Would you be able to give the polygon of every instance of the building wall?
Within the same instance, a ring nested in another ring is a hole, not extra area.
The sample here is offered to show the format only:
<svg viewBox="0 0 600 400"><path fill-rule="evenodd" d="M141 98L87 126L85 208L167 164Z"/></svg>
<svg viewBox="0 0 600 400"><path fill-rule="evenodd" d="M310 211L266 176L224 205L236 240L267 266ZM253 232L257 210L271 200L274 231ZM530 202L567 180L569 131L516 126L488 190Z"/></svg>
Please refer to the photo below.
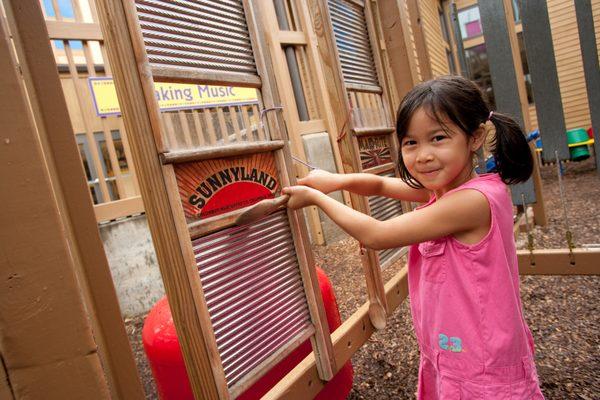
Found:
<svg viewBox="0 0 600 400"><path fill-rule="evenodd" d="M559 80L567 130L578 127L587 128L591 125L582 58L578 33L574 1L548 0L548 7ZM599 1L593 1L598 5Z"/></svg>
<svg viewBox="0 0 600 400"><path fill-rule="evenodd" d="M559 81L567 130L577 127L587 128L591 125L580 46L576 21L575 9L573 0L547 0ZM597 44L600 54L600 0L592 0L592 5L595 23ZM537 117L534 104L529 105L532 129L537 129ZM457 0L458 10L470 7L478 2L471 0ZM465 48L483 42L483 38L465 40ZM435 45L430 49L432 61L435 53L442 53ZM434 0L424 0L424 4L428 4ZM436 34L436 28L432 28L434 37ZM515 29L521 30L518 24Z"/></svg>
<svg viewBox="0 0 600 400"><path fill-rule="evenodd" d="M427 46L431 66L433 77L450 74L450 71L446 54L445 40L443 36L442 30L439 18L438 8L440 3L439 0L422 0L420 3L421 14L425 33L425 39Z"/></svg>
<svg viewBox="0 0 600 400"><path fill-rule="evenodd" d="M412 54L413 58L415 61L415 65L417 70L417 74L419 81L423 81L423 78L420 65L420 61L418 56L414 34L411 34L410 39L411 37ZM409 10L408 6L407 1L403 1L402 4L404 8L407 15L409 14ZM412 23L410 17L407 22L410 29L412 33L414 28L413 29Z"/></svg>

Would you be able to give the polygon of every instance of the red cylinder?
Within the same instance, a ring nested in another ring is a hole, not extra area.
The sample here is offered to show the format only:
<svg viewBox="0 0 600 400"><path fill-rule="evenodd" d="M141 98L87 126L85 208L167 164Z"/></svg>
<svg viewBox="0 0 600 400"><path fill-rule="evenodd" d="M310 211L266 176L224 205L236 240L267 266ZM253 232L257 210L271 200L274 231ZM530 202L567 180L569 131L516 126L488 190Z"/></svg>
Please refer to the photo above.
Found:
<svg viewBox="0 0 600 400"><path fill-rule="evenodd" d="M157 387L159 396L163 400L194 400L176 333L172 317L166 296L156 303L146 318L142 334L143 343ZM306 341L297 348L239 396L238 399L246 400L259 399L311 352L310 342ZM335 376L321 391L315 398L321 400L341 400L347 397L352 387L353 373L351 362L349 360ZM329 328L333 331L341 325L341 320L332 284L322 269L317 268L318 281L323 300Z"/></svg>

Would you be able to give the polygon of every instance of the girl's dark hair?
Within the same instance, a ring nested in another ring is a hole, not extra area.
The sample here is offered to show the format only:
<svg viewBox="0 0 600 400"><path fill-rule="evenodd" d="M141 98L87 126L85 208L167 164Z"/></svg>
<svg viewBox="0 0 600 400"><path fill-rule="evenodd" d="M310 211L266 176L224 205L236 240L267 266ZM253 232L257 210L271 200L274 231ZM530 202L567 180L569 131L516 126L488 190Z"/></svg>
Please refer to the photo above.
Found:
<svg viewBox="0 0 600 400"><path fill-rule="evenodd" d="M446 130L450 130L443 120L447 118L470 137L474 134L481 124L486 122L491 111L480 90L474 83L460 76L442 76L415 86L403 99L397 112L396 129L400 145L407 131L411 119L415 112L421 107ZM533 168L533 161L530 149L523 132L519 125L509 116L494 111L491 119L496 131L491 150L496 162L497 170L505 184L512 184L526 181L531 175ZM399 170L401 179L414 188L423 188L422 184L411 175L406 168L400 150L399 159Z"/></svg>

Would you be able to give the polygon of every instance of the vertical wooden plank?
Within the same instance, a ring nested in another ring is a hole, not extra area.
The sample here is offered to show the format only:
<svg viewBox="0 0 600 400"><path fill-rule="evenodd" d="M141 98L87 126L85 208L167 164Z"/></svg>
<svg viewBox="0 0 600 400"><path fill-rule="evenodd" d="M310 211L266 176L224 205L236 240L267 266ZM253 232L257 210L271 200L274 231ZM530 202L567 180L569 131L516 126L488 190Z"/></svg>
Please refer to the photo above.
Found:
<svg viewBox="0 0 600 400"><path fill-rule="evenodd" d="M204 136L202 126L199 115L200 110L191 110L192 118L193 116L194 128L194 135L198 141L200 147L201 146L205 146L206 144L204 138Z"/></svg>
<svg viewBox="0 0 600 400"><path fill-rule="evenodd" d="M420 81L419 76L419 72L414 58L412 52L411 31L409 25L409 18L403 5L395 0L380 0L377 2L379 14L381 17L382 30L384 34L383 39L386 45L386 51L390 67L392 73L391 78L395 83L398 98L400 99ZM394 109L399 105L392 103Z"/></svg>
<svg viewBox="0 0 600 400"><path fill-rule="evenodd" d="M58 2L57 0L52 0L52 7L54 11L56 20L58 21L62 21L63 19Z"/></svg>
<svg viewBox="0 0 600 400"><path fill-rule="evenodd" d="M264 130L260 120L260 114L258 108L258 106L254 105L252 105L253 114L253 118L256 122L258 135L258 140L267 140L267 138Z"/></svg>
<svg viewBox="0 0 600 400"><path fill-rule="evenodd" d="M189 149L194 147L190 130L187 115L186 117L186 112L182 110L178 111L177 112L181 125L185 144L185 148Z"/></svg>
<svg viewBox="0 0 600 400"><path fill-rule="evenodd" d="M92 158L92 163L96 171L98 177L100 190L104 203L111 200L106 182L106 178L102 166L101 159L92 129L89 122L86 118L83 118L83 122L85 127L85 133ZM81 112L84 112L85 108L84 98L82 98L79 77L69 41L64 40L63 43L68 63L70 76L73 83L76 95L77 103Z"/></svg>
<svg viewBox="0 0 600 400"><path fill-rule="evenodd" d="M161 143L158 106L153 95L152 80L146 73L149 69L133 2L124 2L117 0L97 0L100 22L113 70L113 75L130 141L145 207L165 288L167 293L175 325L181 339L180 343L192 389L197 399L227 399L229 396L211 325L207 323L209 316L203 296L189 236L179 200L169 197L178 195L173 186L174 178L167 168L163 168L158 157Z"/></svg>
<svg viewBox="0 0 600 400"><path fill-rule="evenodd" d="M125 131L125 127L123 121L123 119L120 115L118 118L119 129L120 135L124 150L127 162L128 167L133 179L135 192L136 196L140 194L140 190L134 165L129 144L127 132ZM106 57L105 59L105 65L109 64Z"/></svg>
<svg viewBox="0 0 600 400"><path fill-rule="evenodd" d="M377 23L373 20L378 14L377 6L374 0L366 3L365 8L365 18L370 37L372 49L380 87L382 88L382 100L384 104L391 103L395 97L391 92L391 77L388 73L388 70L384 64L383 50L386 48L384 39L383 41L378 34ZM390 108L384 107L387 111Z"/></svg>
<svg viewBox="0 0 600 400"><path fill-rule="evenodd" d="M165 137L168 138L169 148L175 150L180 149L181 147L178 139L176 135L176 131L172 120L173 116L173 112L161 112L160 114L164 127Z"/></svg>
<svg viewBox="0 0 600 400"><path fill-rule="evenodd" d="M240 129L238 116L241 111L237 111L242 107L236 106L231 106L229 109L232 122L234 129L236 139L239 143L242 139L241 134L241 129Z"/></svg>
<svg viewBox="0 0 600 400"><path fill-rule="evenodd" d="M226 124L222 107L217 107L216 109L219 126L221 133L222 137L228 137L229 139L229 132Z"/></svg>
<svg viewBox="0 0 600 400"><path fill-rule="evenodd" d="M244 105L240 106L242 114L242 117L245 129L246 136L245 140L248 141L253 141L253 133L250 120L248 114L247 108L248 106Z"/></svg>
<svg viewBox="0 0 600 400"><path fill-rule="evenodd" d="M211 144L215 144L217 143L217 139L215 130L211 111L209 108L206 108L202 110L203 117L206 125ZM223 137L224 142L227 143L229 142L229 138L227 135Z"/></svg>
<svg viewBox="0 0 600 400"><path fill-rule="evenodd" d="M352 114L352 117L349 123L352 122L356 128L361 128L367 125L366 124L361 107L361 105L359 102L357 93L353 91L348 91L347 94L349 101L349 109Z"/></svg>

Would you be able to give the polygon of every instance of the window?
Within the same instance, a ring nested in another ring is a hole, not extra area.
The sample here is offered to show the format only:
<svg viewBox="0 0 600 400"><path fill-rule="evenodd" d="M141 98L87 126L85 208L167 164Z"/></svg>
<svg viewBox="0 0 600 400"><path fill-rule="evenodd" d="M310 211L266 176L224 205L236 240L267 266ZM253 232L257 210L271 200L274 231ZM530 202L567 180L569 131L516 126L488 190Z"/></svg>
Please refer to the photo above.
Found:
<svg viewBox="0 0 600 400"><path fill-rule="evenodd" d="M465 50L466 61L469 68L470 74L469 78L477 84L483 92L492 109L495 109L495 99L494 97L488 58L487 59L486 43L466 49Z"/></svg>
<svg viewBox="0 0 600 400"><path fill-rule="evenodd" d="M455 75L457 72L456 65L454 60L453 49L450 37L450 31L448 26L447 19L441 2L438 6L438 15L440 23L442 33L442 37L444 40L444 45L450 73Z"/></svg>
<svg viewBox="0 0 600 400"><path fill-rule="evenodd" d="M486 47L485 43L465 49L465 58L470 71L469 78L477 83L487 97L487 99L492 107L495 108L495 100L492 86ZM477 36L482 34L479 10L477 6L458 11L459 22L463 40ZM531 81L523 37L521 32L517 33L518 42L526 88L527 96L529 104L533 104L533 97ZM515 21L520 21L520 15L517 0L512 0L513 8L515 15Z"/></svg>
<svg viewBox="0 0 600 400"><path fill-rule="evenodd" d="M458 11L458 17L462 40L482 35L482 28L481 24L479 8L476 6L465 9Z"/></svg>
<svg viewBox="0 0 600 400"><path fill-rule="evenodd" d="M517 0L512 0L512 6L513 10L514 18L515 23L521 23L521 17L520 12L519 1Z"/></svg>
<svg viewBox="0 0 600 400"><path fill-rule="evenodd" d="M103 176L108 188L110 199L104 199L99 183L99 175L96 170L86 134L77 134L76 138L83 164L88 184L94 204L117 200L127 197L127 193L120 193L116 182L117 178L110 159L110 155L103 132L94 132L95 144L99 153ZM121 175L128 182L131 177L124 150L119 130L113 130L111 133L115 151L118 166ZM125 182L124 186L127 186L127 182Z"/></svg>

